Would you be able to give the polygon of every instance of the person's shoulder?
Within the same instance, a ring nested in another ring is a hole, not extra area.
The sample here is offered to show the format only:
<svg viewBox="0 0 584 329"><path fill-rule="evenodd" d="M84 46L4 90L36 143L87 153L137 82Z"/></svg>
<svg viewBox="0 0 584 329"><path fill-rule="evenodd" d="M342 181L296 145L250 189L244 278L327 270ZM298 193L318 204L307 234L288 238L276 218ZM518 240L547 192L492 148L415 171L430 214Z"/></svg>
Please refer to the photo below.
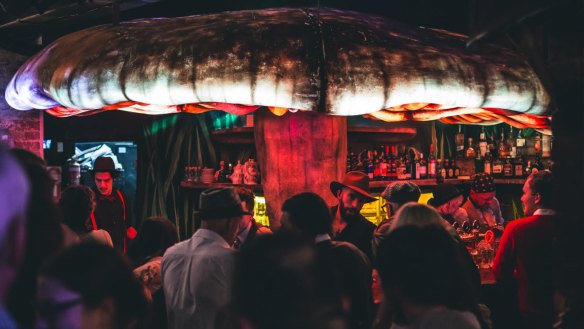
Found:
<svg viewBox="0 0 584 329"><path fill-rule="evenodd" d="M358 215L360 225L368 229L369 230L374 231L377 226L365 218L363 215L359 214L359 217Z"/></svg>
<svg viewBox="0 0 584 329"><path fill-rule="evenodd" d="M256 226L257 226L257 230L256 231L257 235L273 234L271 233L273 233L271 229L269 227L265 226L260 223L256 221L254 221Z"/></svg>

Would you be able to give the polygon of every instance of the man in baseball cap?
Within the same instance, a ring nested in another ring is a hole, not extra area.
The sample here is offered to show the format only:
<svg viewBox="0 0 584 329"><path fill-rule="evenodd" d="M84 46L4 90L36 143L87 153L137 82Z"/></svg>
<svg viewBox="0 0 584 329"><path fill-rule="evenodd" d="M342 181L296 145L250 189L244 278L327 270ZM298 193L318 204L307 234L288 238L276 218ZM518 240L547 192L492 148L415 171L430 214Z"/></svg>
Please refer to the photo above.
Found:
<svg viewBox="0 0 584 329"><path fill-rule="evenodd" d="M391 223L396 212L405 204L409 202L418 202L421 195L421 190L417 184L410 182L395 182L389 184L381 194L380 196L386 200L384 207L387 213L387 219L383 220L375 231L372 243L373 250L373 254L376 255L377 249L384 238L389 234Z"/></svg>
<svg viewBox="0 0 584 329"><path fill-rule="evenodd" d="M363 217L360 212L364 204L377 200L369 191L369 177L361 171L352 171L347 173L341 182L332 181L330 185L331 191L338 200L338 205L331 207L331 213L333 217L332 228L332 239L339 241L345 241L353 244L371 258L372 254L371 243L375 225L370 222Z"/></svg>

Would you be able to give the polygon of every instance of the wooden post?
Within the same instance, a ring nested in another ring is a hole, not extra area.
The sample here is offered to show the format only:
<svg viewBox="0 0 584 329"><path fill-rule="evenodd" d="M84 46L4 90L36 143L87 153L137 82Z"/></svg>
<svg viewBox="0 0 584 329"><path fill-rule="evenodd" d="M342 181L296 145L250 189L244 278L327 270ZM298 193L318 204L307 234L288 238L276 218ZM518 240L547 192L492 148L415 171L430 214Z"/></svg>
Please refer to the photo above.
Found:
<svg viewBox="0 0 584 329"><path fill-rule="evenodd" d="M280 226L281 206L286 199L298 193L309 191L316 193L325 199L329 205L335 204L335 199L329 187L332 180L341 180L345 172L347 151L347 118L342 116L332 116L309 112L288 113L281 117L276 116L266 109L259 109L254 114L254 128L255 142L261 173L261 178L268 214L272 228L277 230Z"/></svg>

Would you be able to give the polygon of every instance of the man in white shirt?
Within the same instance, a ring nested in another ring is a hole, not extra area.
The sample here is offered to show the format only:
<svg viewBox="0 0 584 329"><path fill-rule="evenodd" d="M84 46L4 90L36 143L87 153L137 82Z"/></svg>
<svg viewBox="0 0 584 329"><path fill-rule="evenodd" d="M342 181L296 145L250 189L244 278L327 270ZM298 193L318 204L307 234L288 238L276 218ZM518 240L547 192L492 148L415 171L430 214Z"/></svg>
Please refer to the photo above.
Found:
<svg viewBox="0 0 584 329"><path fill-rule="evenodd" d="M231 247L237 233L242 216L251 214L243 210L240 200L234 188L212 188L202 192L199 202L199 210L195 213L201 217L201 226L190 239L177 244L167 250L163 257L162 264L162 277L167 309L169 328L177 329L186 328L209 329L214 328L214 321L218 310L230 302L232 277L235 260L235 252Z"/></svg>

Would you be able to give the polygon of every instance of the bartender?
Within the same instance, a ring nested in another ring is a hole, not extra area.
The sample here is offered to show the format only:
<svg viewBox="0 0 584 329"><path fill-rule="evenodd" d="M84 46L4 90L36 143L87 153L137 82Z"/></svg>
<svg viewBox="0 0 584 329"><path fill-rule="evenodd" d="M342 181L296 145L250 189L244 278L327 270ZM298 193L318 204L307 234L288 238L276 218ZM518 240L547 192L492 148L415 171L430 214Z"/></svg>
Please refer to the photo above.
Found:
<svg viewBox="0 0 584 329"><path fill-rule="evenodd" d="M115 249L125 253L128 242L128 238L133 239L137 232L131 227L127 228L127 224L131 223L131 211L127 199L120 190L113 188L113 182L119 175L119 171L116 170L114 162L111 157L99 157L95 160L92 173L95 183L96 206L95 210L91 215L91 221L94 230L103 229L109 233L112 239Z"/></svg>
<svg viewBox="0 0 584 329"><path fill-rule="evenodd" d="M484 173L480 173L473 176L469 198L456 213L454 216L455 220L461 225L467 221L474 226L478 223L482 229L487 229L499 226L504 224L504 220L501 213L500 204L496 197L496 190L493 177L489 174Z"/></svg>

